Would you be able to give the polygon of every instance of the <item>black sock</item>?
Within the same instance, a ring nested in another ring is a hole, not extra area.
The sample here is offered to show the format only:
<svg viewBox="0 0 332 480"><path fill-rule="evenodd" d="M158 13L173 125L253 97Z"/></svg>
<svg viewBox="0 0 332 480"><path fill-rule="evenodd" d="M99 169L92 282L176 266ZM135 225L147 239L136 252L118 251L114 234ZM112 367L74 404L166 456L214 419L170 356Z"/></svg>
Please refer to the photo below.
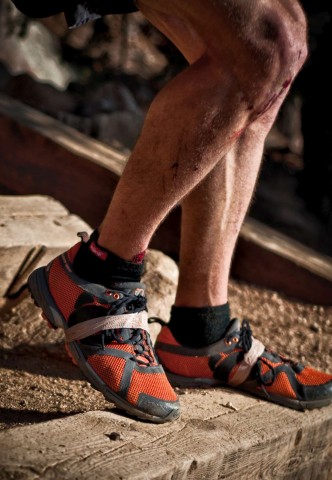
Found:
<svg viewBox="0 0 332 480"><path fill-rule="evenodd" d="M194 307L181 307L173 306L171 312L171 317L168 326L177 341L183 345L190 347L200 347L207 346L220 340L225 334L230 322L230 314L229 303L219 306L212 306L198 308Z"/></svg>
<svg viewBox="0 0 332 480"><path fill-rule="evenodd" d="M93 283L97 283L110 288L114 282L140 282L143 273L144 261L144 252L138 255L131 261L127 261L121 258L104 248L98 245L97 241L99 237L97 230L95 230L88 241L82 243L73 263L73 270L80 277Z"/></svg>

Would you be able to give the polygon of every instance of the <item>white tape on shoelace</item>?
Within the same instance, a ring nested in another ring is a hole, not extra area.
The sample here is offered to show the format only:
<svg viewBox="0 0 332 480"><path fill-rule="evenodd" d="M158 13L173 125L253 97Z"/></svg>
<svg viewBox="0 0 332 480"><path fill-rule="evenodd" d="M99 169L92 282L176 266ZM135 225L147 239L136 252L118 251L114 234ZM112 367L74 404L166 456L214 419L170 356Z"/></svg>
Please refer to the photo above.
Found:
<svg viewBox="0 0 332 480"><path fill-rule="evenodd" d="M148 315L146 311L141 311L141 312L130 314L116 315L112 315L96 318L79 323L65 330L66 341L69 342L82 339L96 334L101 331L111 329L120 329L124 328L137 329L143 329L148 331Z"/></svg>
<svg viewBox="0 0 332 480"><path fill-rule="evenodd" d="M245 354L243 359L232 378L227 381L232 386L236 387L243 383L248 377L251 371L257 360L263 353L265 349L264 345L258 340L252 337L252 345L249 351Z"/></svg>

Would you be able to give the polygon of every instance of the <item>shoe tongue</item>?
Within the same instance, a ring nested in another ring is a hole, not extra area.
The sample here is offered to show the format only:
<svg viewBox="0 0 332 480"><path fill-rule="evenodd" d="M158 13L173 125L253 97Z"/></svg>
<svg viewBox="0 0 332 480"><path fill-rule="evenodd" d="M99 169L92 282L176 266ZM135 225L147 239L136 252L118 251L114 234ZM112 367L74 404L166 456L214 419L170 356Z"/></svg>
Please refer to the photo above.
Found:
<svg viewBox="0 0 332 480"><path fill-rule="evenodd" d="M132 337L133 333L132 329L128 328L124 328L120 330L118 334L125 343L127 341Z"/></svg>
<svg viewBox="0 0 332 480"><path fill-rule="evenodd" d="M235 332L239 332L241 329L241 325L240 320L235 318L231 321L230 326L228 329L226 333L226 337L227 336L234 334Z"/></svg>
<svg viewBox="0 0 332 480"><path fill-rule="evenodd" d="M125 293L130 294L137 296L141 295L144 296L145 285L139 282L115 282L111 284L110 283L109 288L112 290L118 290Z"/></svg>

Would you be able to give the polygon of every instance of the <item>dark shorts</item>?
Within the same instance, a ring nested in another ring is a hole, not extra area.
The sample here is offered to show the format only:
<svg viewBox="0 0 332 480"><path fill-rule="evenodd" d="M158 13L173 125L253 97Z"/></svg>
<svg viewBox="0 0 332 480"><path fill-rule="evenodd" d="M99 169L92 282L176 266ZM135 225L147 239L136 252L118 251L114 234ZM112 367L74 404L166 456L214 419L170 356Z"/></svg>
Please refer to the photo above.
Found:
<svg viewBox="0 0 332 480"><path fill-rule="evenodd" d="M88 22L109 14L122 14L137 11L135 4L135 0L80 0L12 0L18 10L29 17L40 18L51 16L59 13L64 12L69 28L78 27Z"/></svg>

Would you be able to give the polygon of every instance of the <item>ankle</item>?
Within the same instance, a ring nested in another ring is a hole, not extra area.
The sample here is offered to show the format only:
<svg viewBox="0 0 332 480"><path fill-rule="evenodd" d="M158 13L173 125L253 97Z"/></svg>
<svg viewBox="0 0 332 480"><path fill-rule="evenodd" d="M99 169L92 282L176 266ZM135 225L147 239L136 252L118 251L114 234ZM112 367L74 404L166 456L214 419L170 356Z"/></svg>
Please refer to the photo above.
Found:
<svg viewBox="0 0 332 480"><path fill-rule="evenodd" d="M91 235L88 241L82 243L73 263L73 269L76 274L86 280L104 285L107 287L111 285L115 282L140 282L143 273L145 252L138 253L131 261L121 258L115 254L101 246L98 241L99 239L99 234L96 229Z"/></svg>
<svg viewBox="0 0 332 480"><path fill-rule="evenodd" d="M182 344L189 347L200 347L209 345L218 341L225 335L230 322L230 311L229 304L227 303L218 306L196 307L173 306L171 312L171 317L168 325L172 333L177 341Z"/></svg>

